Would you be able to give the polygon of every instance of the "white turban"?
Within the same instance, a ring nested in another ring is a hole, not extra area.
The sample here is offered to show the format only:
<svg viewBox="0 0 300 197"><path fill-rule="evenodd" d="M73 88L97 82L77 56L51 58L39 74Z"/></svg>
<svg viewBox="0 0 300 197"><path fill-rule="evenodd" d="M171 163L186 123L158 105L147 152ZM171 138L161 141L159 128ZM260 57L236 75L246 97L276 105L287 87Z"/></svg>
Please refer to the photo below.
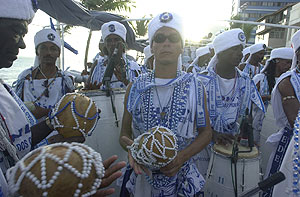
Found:
<svg viewBox="0 0 300 197"><path fill-rule="evenodd" d="M43 29L36 33L36 34L34 38L35 47L36 49L38 45L45 42L51 42L60 48L61 46L61 41L60 37L56 31L52 29Z"/></svg>
<svg viewBox="0 0 300 197"><path fill-rule="evenodd" d="M34 16L35 13L33 9L32 0L0 0L0 18L5 18L18 19L31 21Z"/></svg>
<svg viewBox="0 0 300 197"><path fill-rule="evenodd" d="M292 40L292 46L295 53L297 50L298 48L299 50L300 44L300 30L298 30L292 37L291 42ZM294 53L294 55L291 68L293 69L297 66L298 62L296 54Z"/></svg>
<svg viewBox="0 0 300 197"><path fill-rule="evenodd" d="M244 46L245 44L246 38L244 33L241 29L237 28L235 29L234 29L223 32L216 37L215 38L213 42L213 47L215 51L216 55L217 54L230 48L235 46L242 45Z"/></svg>
<svg viewBox="0 0 300 197"><path fill-rule="evenodd" d="M196 50L196 58L200 58L199 57L210 53L210 48L207 46L203 47L201 47Z"/></svg>
<svg viewBox="0 0 300 197"><path fill-rule="evenodd" d="M54 44L60 49L61 47L61 41L60 37L56 31L52 29L43 29L36 33L36 34L34 38L35 47L37 50L38 45L40 45L42 43L48 42L52 42ZM35 59L34 66L35 67L39 66L39 59L36 55Z"/></svg>
<svg viewBox="0 0 300 197"><path fill-rule="evenodd" d="M154 34L155 36L156 31L163 27L168 27L174 29L179 33L181 37L182 43L184 46L184 40L183 31L182 20L180 16L174 13L166 12L163 13L158 15L154 18L153 18L149 24L148 29L148 33L150 46L152 45L152 41Z"/></svg>
<svg viewBox="0 0 300 197"><path fill-rule="evenodd" d="M255 44L250 47L250 54L254 54L262 50L265 50L266 49L266 45L261 43L257 43L259 44Z"/></svg>
<svg viewBox="0 0 300 197"><path fill-rule="evenodd" d="M126 42L126 35L127 31L124 25L116 21L109 21L111 22L104 23L101 27L102 37L105 42L106 37L112 34L114 34L119 36L124 40L122 41Z"/></svg>
<svg viewBox="0 0 300 197"><path fill-rule="evenodd" d="M246 38L244 33L241 29L237 28L235 29L234 29L223 32L216 36L213 42L213 46L215 53L214 57L213 57L209 63L208 68L211 67L215 67L215 66L218 62L217 54L219 53L235 46L242 45L244 46L245 44Z"/></svg>
<svg viewBox="0 0 300 197"><path fill-rule="evenodd" d="M250 47L245 47L247 48L244 48L243 52L242 50L243 56L244 56L250 53Z"/></svg>
<svg viewBox="0 0 300 197"><path fill-rule="evenodd" d="M287 59L292 60L293 58L294 52L292 48L284 47L280 48L277 48L272 50L270 56L270 57L267 61L264 67L261 71L262 74L267 68L268 67L271 60L279 58L282 59Z"/></svg>
<svg viewBox="0 0 300 197"><path fill-rule="evenodd" d="M213 49L213 44L212 43L208 43L207 46L210 48L208 49Z"/></svg>
<svg viewBox="0 0 300 197"><path fill-rule="evenodd" d="M147 46L143 49L143 53L145 54L144 63L145 64L146 64L148 59L154 55L151 53L150 45L149 45Z"/></svg>
<svg viewBox="0 0 300 197"><path fill-rule="evenodd" d="M204 46L206 47L201 47L196 50L196 57L190 65L191 67L191 65L195 65L198 61L199 57L204 56L202 55L210 54L210 50L209 46Z"/></svg>

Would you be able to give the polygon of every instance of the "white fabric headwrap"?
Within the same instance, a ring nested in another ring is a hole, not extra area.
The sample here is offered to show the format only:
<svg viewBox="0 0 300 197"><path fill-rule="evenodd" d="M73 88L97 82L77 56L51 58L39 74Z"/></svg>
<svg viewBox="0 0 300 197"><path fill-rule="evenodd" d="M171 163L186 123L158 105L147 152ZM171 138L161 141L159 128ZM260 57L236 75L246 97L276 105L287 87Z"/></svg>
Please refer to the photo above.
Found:
<svg viewBox="0 0 300 197"><path fill-rule="evenodd" d="M270 56L270 57L267 61L264 67L261 71L260 73L263 73L267 68L268 67L271 60L279 58L282 59L292 59L294 54L294 52L292 48L284 47L280 48L277 48L272 50Z"/></svg>
<svg viewBox="0 0 300 197"><path fill-rule="evenodd" d="M251 46L250 47L250 55L246 61L246 63L249 63L252 57L252 55L262 50L265 50L266 49L266 45L261 43L257 43L259 44L255 44Z"/></svg>
<svg viewBox="0 0 300 197"><path fill-rule="evenodd" d="M259 44L255 44L250 47L250 54L254 54L262 50L265 50L266 49L266 45L261 43L257 43Z"/></svg>
<svg viewBox="0 0 300 197"><path fill-rule="evenodd" d="M246 47L246 49L245 47L243 51L242 54L243 52L243 57L241 61L242 64L244 62L248 59L245 59L245 56L250 53L250 47Z"/></svg>
<svg viewBox="0 0 300 197"><path fill-rule="evenodd" d="M237 28L235 29L234 29L223 32L216 37L215 38L213 42L213 47L215 51L215 54L217 54L230 48L239 45L245 45L246 38L244 33L241 29Z"/></svg>
<svg viewBox="0 0 300 197"><path fill-rule="evenodd" d="M184 46L183 25L182 20L180 16L174 13L166 12L163 13L158 15L154 18L153 18L149 24L148 29L148 33L150 46L151 46L153 37L155 35L156 31L163 27L167 27L175 29L179 34L180 34L183 46Z"/></svg>
<svg viewBox="0 0 300 197"><path fill-rule="evenodd" d="M294 52L297 52L296 51L300 46L300 30L298 30L292 37L291 42L292 40L292 45ZM297 65L297 57L295 53L294 55L292 63L291 69L294 69Z"/></svg>
<svg viewBox="0 0 300 197"><path fill-rule="evenodd" d="M182 46L184 46L184 40L183 31L182 20L180 16L174 13L166 12L163 13L158 15L154 18L153 18L149 24L148 29L148 33L150 46L150 48L152 44L152 40L157 30L158 30L163 27L167 27L175 29L180 35L181 37L182 42ZM178 65L177 70L181 70L182 68L182 59L181 55L179 55L178 60Z"/></svg>
<svg viewBox="0 0 300 197"><path fill-rule="evenodd" d="M144 64L146 64L147 60L154 55L151 53L150 45L146 46L143 50L144 55L145 53Z"/></svg>
<svg viewBox="0 0 300 197"><path fill-rule="evenodd" d="M124 25L116 21L109 21L111 22L104 23L101 27L101 31L103 40L105 41L106 37L112 34L114 34L119 36L124 40L122 41L126 42L126 35L127 31Z"/></svg>
<svg viewBox="0 0 300 197"><path fill-rule="evenodd" d="M45 42L51 42L56 45L60 50L61 46L61 41L60 37L56 31L52 29L43 29L36 33L36 34L34 38L35 47L37 50L38 45ZM38 66L39 66L39 60L37 56L35 57L34 68Z"/></svg>
<svg viewBox="0 0 300 197"><path fill-rule="evenodd" d="M213 67L218 63L217 54L219 53L235 46L242 45L244 46L245 44L246 38L244 33L241 29L237 28L235 29L234 29L223 32L217 36L215 38L213 42L214 50L215 50L215 54L214 56L209 63L208 67Z"/></svg>
<svg viewBox="0 0 300 197"><path fill-rule="evenodd" d="M207 46L198 48L196 51L196 57L190 65L195 65L198 61L199 57L204 56L202 55L210 54L210 49L208 45Z"/></svg>
<svg viewBox="0 0 300 197"><path fill-rule="evenodd" d="M211 43L207 43L209 44L205 45L209 47L209 49L213 49L213 44Z"/></svg>
<svg viewBox="0 0 300 197"><path fill-rule="evenodd" d="M0 18L5 18L18 19L31 21L34 16L35 13L33 9L32 2L31 0L0 0Z"/></svg>

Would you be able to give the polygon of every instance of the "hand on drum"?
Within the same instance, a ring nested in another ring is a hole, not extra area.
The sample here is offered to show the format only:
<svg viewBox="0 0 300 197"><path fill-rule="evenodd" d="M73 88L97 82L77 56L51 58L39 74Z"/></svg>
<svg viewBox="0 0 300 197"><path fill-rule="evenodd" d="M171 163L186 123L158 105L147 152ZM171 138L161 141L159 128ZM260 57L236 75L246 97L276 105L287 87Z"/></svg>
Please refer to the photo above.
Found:
<svg viewBox="0 0 300 197"><path fill-rule="evenodd" d="M144 166L137 163L132 156L130 151L128 151L128 161L130 165L133 169L136 174L140 174L144 173L141 171L144 171L149 177L150 175L151 174L149 169ZM125 143L126 144L128 145L126 146L130 146L133 142L134 141L125 136L121 136L123 137L121 138Z"/></svg>
<svg viewBox="0 0 300 197"><path fill-rule="evenodd" d="M114 193L115 191L115 189L114 188L102 189L106 187L107 187L114 181L119 178L122 174L121 169L126 166L126 162L123 161L116 164L112 165L117 159L117 157L118 156L114 155L104 161L103 160L103 164L105 169L105 175L102 179L102 181L100 187L101 190L97 191L98 192L94 195L92 196L97 197L102 197L110 195Z"/></svg>
<svg viewBox="0 0 300 197"><path fill-rule="evenodd" d="M180 169L183 165L185 161L184 160L183 154L182 156L180 151L177 155L167 166L160 168L160 171L165 175L169 177L175 176Z"/></svg>
<svg viewBox="0 0 300 197"><path fill-rule="evenodd" d="M214 130L213 131L213 141L214 143L227 146L228 144L232 144L233 140L235 140L235 136L232 135L227 133L220 133Z"/></svg>
<svg viewBox="0 0 300 197"><path fill-rule="evenodd" d="M85 138L82 136L77 136L66 138L65 138L60 134L56 134L58 135L54 135L49 138L48 139L49 144L52 144L60 142L67 142L69 143L74 142L83 143L85 142Z"/></svg>

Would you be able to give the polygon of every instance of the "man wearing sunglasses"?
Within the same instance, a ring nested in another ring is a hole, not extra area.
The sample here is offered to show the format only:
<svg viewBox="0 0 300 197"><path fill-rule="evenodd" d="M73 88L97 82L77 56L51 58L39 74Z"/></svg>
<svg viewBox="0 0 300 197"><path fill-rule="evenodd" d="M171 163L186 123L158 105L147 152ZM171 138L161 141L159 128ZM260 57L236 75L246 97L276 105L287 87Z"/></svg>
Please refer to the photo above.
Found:
<svg viewBox="0 0 300 197"><path fill-rule="evenodd" d="M74 87L72 77L68 73L61 70L56 66L56 61L60 54L61 40L59 34L55 31L51 29L44 29L38 32L37 32L34 38L35 48L36 46L36 56L34 66L29 68L25 70L19 75L18 79L15 83L16 92L19 97L25 102L34 115L39 121L43 120L47 117L49 112L60 99L64 94L74 91ZM53 132L48 138L49 142L46 140L41 143L45 145L49 143L56 138L62 136L50 137L57 134L57 132Z"/></svg>
<svg viewBox="0 0 300 197"><path fill-rule="evenodd" d="M91 74L88 79L87 84L87 89L100 89L98 88L106 89L102 85L104 76L110 81L110 88L121 88L126 89L126 87L140 72L140 66L134 61L127 56L125 52L126 48L126 33L127 31L124 25L118 22L114 21L110 21L110 22L103 24L101 28L102 36L104 42L103 53L105 56L96 63L98 64L94 66L91 71ZM111 74L106 75L110 72Z"/></svg>
<svg viewBox="0 0 300 197"><path fill-rule="evenodd" d="M236 68L239 64L242 58L242 51L245 44L245 37L244 32L240 29L231 29L233 30L226 31L220 34L214 39L213 43L215 54L211 60L206 71L198 76L203 83L209 96L207 101L211 124L213 131L213 142L219 144L227 145L228 144L232 144L235 137L240 132L238 123L237 122L239 117L242 117L245 113L247 108L250 109L252 103L258 106L264 112L264 105L258 92L255 85L248 75ZM199 161L199 168L206 172L210 155L210 150L208 147L206 151L202 151L198 157L202 157Z"/></svg>
<svg viewBox="0 0 300 197"><path fill-rule="evenodd" d="M164 167L152 171L144 165L137 163L133 158L128 150L129 164L123 180L122 195L127 196L131 194L135 196L194 196L199 192L204 185L204 179L197 169L193 160L193 156L198 153L207 146L211 139L211 130L206 105L206 97L204 88L201 82L193 74L184 72L180 69L182 64L178 60L183 50L184 40L183 36L181 19L177 14L164 12L153 19L149 24L148 32L151 51L154 56L154 70L139 76L135 81L128 86L125 97L123 118L120 139L120 145L126 150L140 134L148 131L152 128L158 126L163 126L169 128L177 137L179 146L177 155L173 161Z"/></svg>

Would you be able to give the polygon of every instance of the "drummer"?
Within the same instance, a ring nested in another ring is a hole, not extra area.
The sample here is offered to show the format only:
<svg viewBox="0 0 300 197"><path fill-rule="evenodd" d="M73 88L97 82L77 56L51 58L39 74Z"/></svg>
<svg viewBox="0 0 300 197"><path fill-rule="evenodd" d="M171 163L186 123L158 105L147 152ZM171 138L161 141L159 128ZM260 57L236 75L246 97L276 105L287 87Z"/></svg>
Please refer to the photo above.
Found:
<svg viewBox="0 0 300 197"><path fill-rule="evenodd" d="M300 189L297 182L297 186L292 184L293 175L298 175L297 177L293 177L298 179L299 175L298 170L299 164L299 160L295 161L298 163L289 164L294 161L293 156L294 151L292 151L294 147L289 146L294 144L289 142L297 138L293 138L293 129L295 120L297 116L300 105L300 84L299 82L300 78L299 74L300 68L299 62L300 56L300 31L297 31L293 36L291 40L293 49L295 53L293 58L292 63L291 71L285 73L281 75L277 81L272 93L271 100L274 115L277 125L280 129L278 132L270 136L266 141L269 142L273 145L274 149L270 156L266 171L266 177L270 176L279 170L282 162L282 161L287 164L283 168L285 173L289 173L287 178L290 182L287 181L279 187L277 196L299 196L299 192L293 193L294 188ZM272 189L270 189L264 193L265 197L272 196ZM287 148L289 148L290 152L287 152ZM294 143L298 144L298 140ZM294 166L295 164L297 168L295 169ZM286 169L288 165L290 168Z"/></svg>
<svg viewBox="0 0 300 197"><path fill-rule="evenodd" d="M107 67L110 62L113 69L113 73L111 77L110 84L110 88L117 88L126 89L127 85L140 73L140 66L133 60L128 58L126 54L126 33L127 31L124 25L116 21L110 21L110 22L103 24L101 28L102 36L104 43L103 50L104 58L99 59L97 64L91 70L91 74L88 79L87 85L88 85L87 89L100 89L98 88L105 89L102 85L103 79Z"/></svg>
<svg viewBox="0 0 300 197"><path fill-rule="evenodd" d="M204 179L198 171L192 158L196 154L202 150L211 141L211 130L205 103L206 99L205 91L201 82L192 74L181 71L182 64L179 60L179 56L183 51L184 42L181 18L175 13L165 12L155 17L150 23L148 31L151 49L151 51L154 55L154 70L138 77L134 82L129 85L125 97L124 108L124 112L120 137L120 143L123 148L127 150L127 146L132 144L134 138L156 126L163 126L168 128L175 133L179 147L178 153L173 161L158 171L152 171L146 170L147 176L142 171L143 166L136 163L128 150L129 164L123 182L124 194L128 195L149 197L150 196L194 196L199 192L204 185ZM151 176L151 182L148 180Z"/></svg>
<svg viewBox="0 0 300 197"><path fill-rule="evenodd" d="M239 134L238 118L244 115L247 108L250 109L251 103L252 102L264 111L264 105L255 85L248 75L236 68L239 64L242 57L242 51L245 44L245 37L244 32L240 29L231 29L233 30L226 31L220 34L214 39L213 43L215 54L211 60L206 71L202 74L198 74L199 79L201 79L206 89L208 97L207 101L211 124L213 131L213 141L214 143L226 145L231 143L235 135ZM209 159L204 157L210 157L210 151L208 146L206 151L202 151L199 155L199 168L202 168L201 172L206 172Z"/></svg>

